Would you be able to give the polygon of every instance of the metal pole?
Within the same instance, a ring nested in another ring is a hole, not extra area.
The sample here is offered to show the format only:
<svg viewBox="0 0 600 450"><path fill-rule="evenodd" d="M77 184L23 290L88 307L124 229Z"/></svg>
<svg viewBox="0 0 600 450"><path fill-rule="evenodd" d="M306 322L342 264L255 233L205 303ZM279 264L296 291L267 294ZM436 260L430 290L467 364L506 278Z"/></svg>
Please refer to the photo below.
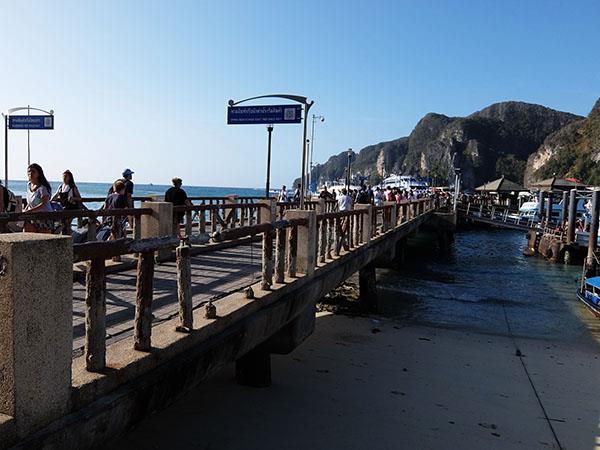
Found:
<svg viewBox="0 0 600 450"><path fill-rule="evenodd" d="M8 119L9 121L8 115L4 115L5 121L5 188L8 188Z"/></svg>
<svg viewBox="0 0 600 450"><path fill-rule="evenodd" d="M348 152L347 174L346 179L346 188L348 192L349 192L351 180L351 165L352 149L349 149Z"/></svg>
<svg viewBox="0 0 600 450"><path fill-rule="evenodd" d="M27 133L27 155L28 167L30 164L30 131L28 128ZM30 106L29 104L27 108L28 116L30 115Z"/></svg>
<svg viewBox="0 0 600 450"><path fill-rule="evenodd" d="M576 189L572 189L570 192L569 204L568 221L567 240L567 244L572 244L575 240L575 228L577 209L577 205L578 201L576 197L577 193Z"/></svg>
<svg viewBox="0 0 600 450"><path fill-rule="evenodd" d="M266 186L266 190L265 194L266 198L269 198L270 186L270 175L271 153L271 147L273 126L269 125L267 126L268 136L268 148L267 163Z"/></svg>
<svg viewBox="0 0 600 450"><path fill-rule="evenodd" d="M302 164L301 183L300 194L301 192L300 201L300 209L304 209L304 200L306 189L305 183L306 161L307 157L306 152L307 126L308 115L310 108L314 102L305 103L304 108L305 109L304 114L303 138L302 141Z"/></svg>
<svg viewBox="0 0 600 450"><path fill-rule="evenodd" d="M309 161L308 179L309 189L312 183L312 175L313 159L314 141L314 137L315 121L316 117L313 113L312 118L311 136L310 143L310 159L309 157L310 163Z"/></svg>

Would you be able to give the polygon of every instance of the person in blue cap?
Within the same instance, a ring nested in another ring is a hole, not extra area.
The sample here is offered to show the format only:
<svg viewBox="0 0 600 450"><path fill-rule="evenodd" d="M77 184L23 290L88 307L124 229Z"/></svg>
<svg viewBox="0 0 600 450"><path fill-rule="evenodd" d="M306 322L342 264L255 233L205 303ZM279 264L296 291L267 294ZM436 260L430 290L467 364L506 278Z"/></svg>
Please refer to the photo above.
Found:
<svg viewBox="0 0 600 450"><path fill-rule="evenodd" d="M127 206L129 208L133 208L133 200L134 184L132 180L132 175L135 173L130 169L128 168L123 171L121 180L125 186L125 194ZM113 193L113 189L114 183L113 183L108 192L107 196Z"/></svg>

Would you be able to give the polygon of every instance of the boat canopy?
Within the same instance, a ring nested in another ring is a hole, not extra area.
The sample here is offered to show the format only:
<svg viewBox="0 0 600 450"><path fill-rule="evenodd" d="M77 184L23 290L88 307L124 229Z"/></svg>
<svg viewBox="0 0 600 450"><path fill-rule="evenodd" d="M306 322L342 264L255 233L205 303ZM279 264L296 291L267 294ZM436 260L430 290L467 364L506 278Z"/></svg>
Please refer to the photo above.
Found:
<svg viewBox="0 0 600 450"><path fill-rule="evenodd" d="M596 277L587 278L586 280L586 284L596 288L600 288L600 276L596 276Z"/></svg>

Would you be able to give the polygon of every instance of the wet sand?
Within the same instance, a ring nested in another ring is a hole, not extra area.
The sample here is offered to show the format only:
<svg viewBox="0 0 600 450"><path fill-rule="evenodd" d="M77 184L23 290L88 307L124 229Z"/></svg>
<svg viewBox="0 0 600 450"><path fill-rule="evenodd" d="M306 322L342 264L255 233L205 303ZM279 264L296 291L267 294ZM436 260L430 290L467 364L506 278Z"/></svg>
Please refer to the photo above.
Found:
<svg viewBox="0 0 600 450"><path fill-rule="evenodd" d="M597 388L600 370L597 345L593 340L563 341L514 337L503 333L487 333L467 328L443 328L373 317L356 317L319 313L315 334L290 355L273 357L273 386L263 389L237 386L233 379L233 365L190 392L170 407L148 419L110 448L179 449L399 449L429 449L452 448L471 449L542 448L595 449L600 441L599 417L600 395Z"/></svg>

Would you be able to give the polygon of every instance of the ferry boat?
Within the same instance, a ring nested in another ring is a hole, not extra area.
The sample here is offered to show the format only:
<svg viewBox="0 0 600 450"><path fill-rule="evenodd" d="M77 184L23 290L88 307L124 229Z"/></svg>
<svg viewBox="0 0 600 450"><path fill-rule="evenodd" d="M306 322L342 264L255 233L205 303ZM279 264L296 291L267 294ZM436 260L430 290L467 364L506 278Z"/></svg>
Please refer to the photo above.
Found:
<svg viewBox="0 0 600 450"><path fill-rule="evenodd" d="M582 280L582 285L577 291L577 296L586 306L589 309L598 317L600 317L600 276L590 277L592 278L587 278L584 276Z"/></svg>
<svg viewBox="0 0 600 450"><path fill-rule="evenodd" d="M407 190L411 189L416 190L425 190L428 188L428 184L426 181L422 180L410 175L398 175L392 174L384 179L381 184L381 188L385 189L388 187L395 188L393 187L399 188L403 190Z"/></svg>

